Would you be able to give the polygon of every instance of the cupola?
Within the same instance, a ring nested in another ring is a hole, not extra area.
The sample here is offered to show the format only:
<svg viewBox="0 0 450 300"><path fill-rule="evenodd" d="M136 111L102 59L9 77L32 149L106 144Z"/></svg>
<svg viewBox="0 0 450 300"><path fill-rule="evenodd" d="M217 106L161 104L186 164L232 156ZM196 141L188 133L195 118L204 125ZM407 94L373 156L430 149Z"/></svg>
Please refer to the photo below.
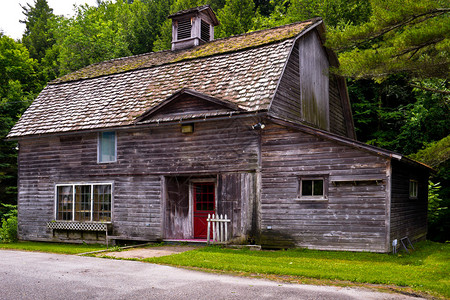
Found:
<svg viewBox="0 0 450 300"><path fill-rule="evenodd" d="M169 16L168 18L172 19L172 50L179 50L194 47L213 40L214 38L214 27L220 24L215 14L209 5L201 6L178 12Z"/></svg>

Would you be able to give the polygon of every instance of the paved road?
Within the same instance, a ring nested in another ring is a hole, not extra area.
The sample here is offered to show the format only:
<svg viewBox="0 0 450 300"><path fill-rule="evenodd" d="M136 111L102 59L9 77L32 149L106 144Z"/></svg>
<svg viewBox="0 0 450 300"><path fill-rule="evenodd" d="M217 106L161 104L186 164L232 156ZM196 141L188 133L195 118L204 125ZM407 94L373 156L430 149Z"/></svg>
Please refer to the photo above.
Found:
<svg viewBox="0 0 450 300"><path fill-rule="evenodd" d="M244 278L199 272L133 261L122 261L97 258L30 252L0 250L0 299L4 300L15 299L153 299L334 299L419 299L395 294L384 294L361 289L291 284L283 284L265 280Z"/></svg>

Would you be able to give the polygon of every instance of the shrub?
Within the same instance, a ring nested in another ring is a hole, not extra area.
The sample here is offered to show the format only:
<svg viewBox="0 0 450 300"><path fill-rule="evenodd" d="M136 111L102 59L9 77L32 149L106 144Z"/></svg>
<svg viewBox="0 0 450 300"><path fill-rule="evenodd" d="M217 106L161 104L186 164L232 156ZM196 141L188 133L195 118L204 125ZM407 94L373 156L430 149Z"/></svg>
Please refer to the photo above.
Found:
<svg viewBox="0 0 450 300"><path fill-rule="evenodd" d="M5 214L3 215L2 226L0 229L0 241L3 242L16 242L18 238L17 235L17 206L13 205L1 204L10 210Z"/></svg>

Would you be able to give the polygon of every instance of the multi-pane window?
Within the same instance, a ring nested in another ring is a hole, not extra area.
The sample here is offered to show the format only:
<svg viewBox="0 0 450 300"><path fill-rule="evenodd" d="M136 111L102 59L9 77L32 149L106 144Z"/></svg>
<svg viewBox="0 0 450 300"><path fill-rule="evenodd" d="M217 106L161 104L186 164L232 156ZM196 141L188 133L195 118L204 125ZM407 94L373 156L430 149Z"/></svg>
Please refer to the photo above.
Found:
<svg viewBox="0 0 450 300"><path fill-rule="evenodd" d="M194 183L194 193L195 211L214 211L215 197L215 184L212 182L203 182L199 183Z"/></svg>
<svg viewBox="0 0 450 300"><path fill-rule="evenodd" d="M418 197L418 181L416 180L410 180L409 185L409 197L414 199Z"/></svg>
<svg viewBox="0 0 450 300"><path fill-rule="evenodd" d="M322 177L299 177L299 198L314 199L324 199L327 197L326 178Z"/></svg>
<svg viewBox="0 0 450 300"><path fill-rule="evenodd" d="M98 147L98 162L102 163L109 162L115 162L116 160L116 133L114 132L101 132L100 134L99 132Z"/></svg>
<svg viewBox="0 0 450 300"><path fill-rule="evenodd" d="M112 184L96 184L79 184L57 185L56 188L56 205L57 209L56 216L56 220L75 221L86 221L111 222Z"/></svg>

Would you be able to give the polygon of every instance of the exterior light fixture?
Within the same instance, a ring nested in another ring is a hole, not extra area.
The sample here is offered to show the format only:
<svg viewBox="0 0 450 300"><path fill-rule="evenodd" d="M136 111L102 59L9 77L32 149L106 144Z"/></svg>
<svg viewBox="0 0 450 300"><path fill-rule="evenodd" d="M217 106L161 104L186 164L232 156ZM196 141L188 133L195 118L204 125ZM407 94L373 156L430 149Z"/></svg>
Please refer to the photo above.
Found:
<svg viewBox="0 0 450 300"><path fill-rule="evenodd" d="M190 123L188 124L182 124L181 127L181 132L185 134L189 133L193 133L194 131L194 123Z"/></svg>
<svg viewBox="0 0 450 300"><path fill-rule="evenodd" d="M252 129L256 130L260 130L265 128L265 124L264 124L260 122L252 126Z"/></svg>

